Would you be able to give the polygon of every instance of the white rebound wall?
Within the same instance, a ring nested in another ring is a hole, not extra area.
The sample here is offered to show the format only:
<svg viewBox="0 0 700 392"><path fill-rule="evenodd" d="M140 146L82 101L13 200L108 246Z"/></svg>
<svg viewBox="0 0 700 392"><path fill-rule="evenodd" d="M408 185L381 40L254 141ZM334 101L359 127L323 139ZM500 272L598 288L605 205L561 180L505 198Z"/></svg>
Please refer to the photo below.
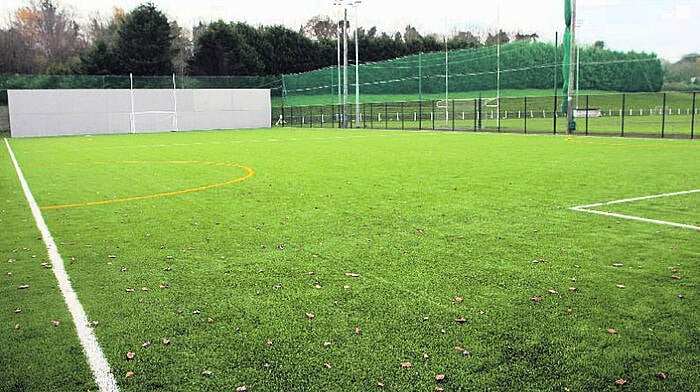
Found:
<svg viewBox="0 0 700 392"><path fill-rule="evenodd" d="M8 90L11 137L19 137L132 133L132 110L134 114L133 129L136 133L163 132L178 130L199 130L265 128L271 127L271 101L269 89L147 89L134 90L122 89L107 90L85 89L63 90Z"/></svg>

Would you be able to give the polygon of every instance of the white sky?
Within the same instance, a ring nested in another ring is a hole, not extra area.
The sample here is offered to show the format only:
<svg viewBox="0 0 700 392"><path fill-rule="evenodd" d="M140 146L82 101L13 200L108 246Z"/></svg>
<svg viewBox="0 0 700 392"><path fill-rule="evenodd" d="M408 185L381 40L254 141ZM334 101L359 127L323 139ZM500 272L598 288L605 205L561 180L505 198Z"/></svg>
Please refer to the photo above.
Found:
<svg viewBox="0 0 700 392"><path fill-rule="evenodd" d="M436 33L442 34L449 30L459 29L482 30L495 29L499 25L506 31L536 32L542 40L552 42L556 30L561 35L564 28L563 13L564 0L434 0L424 1L402 0L363 0L357 10L360 25L366 28L376 26L381 31L392 33L403 30L408 23L414 26L423 34ZM656 53L662 58L675 62L684 54L700 51L700 0L577 0L579 27L577 41L589 45L598 40L603 40L608 48L625 51L631 50ZM184 27L190 27L197 22L221 19L228 21L243 21L253 25L281 24L296 30L314 15L340 15L339 7L333 6L333 0L195 0L153 0L157 7ZM109 16L114 5L128 11L147 0L55 0L59 5L69 8L80 21L98 12ZM6 22L10 13L26 4L30 0L1 0L0 5L0 17ZM350 6L349 19L354 20L354 12Z"/></svg>

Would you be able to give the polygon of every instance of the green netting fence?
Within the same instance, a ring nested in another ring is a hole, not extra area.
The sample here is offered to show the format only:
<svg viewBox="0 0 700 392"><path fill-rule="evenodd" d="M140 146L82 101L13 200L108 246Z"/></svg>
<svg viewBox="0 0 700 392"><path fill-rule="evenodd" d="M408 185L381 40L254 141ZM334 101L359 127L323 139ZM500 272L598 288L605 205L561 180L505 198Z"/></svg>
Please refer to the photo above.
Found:
<svg viewBox="0 0 700 392"><path fill-rule="evenodd" d="M562 89L561 69L564 53L564 48L545 43L519 41L499 46L420 54L382 62L362 64L357 69L352 64L347 69L349 101L355 102L356 72L359 76L360 101L365 103L404 100L419 100L425 98L467 98L474 92L487 92L495 97L500 90L521 90L523 96L528 94L527 90ZM655 92L661 89L663 82L663 71L660 60L654 55L634 52L624 53L589 47L580 49L578 88L585 90L628 92ZM289 106L338 103L345 70L336 66L303 73L282 76L283 104Z"/></svg>

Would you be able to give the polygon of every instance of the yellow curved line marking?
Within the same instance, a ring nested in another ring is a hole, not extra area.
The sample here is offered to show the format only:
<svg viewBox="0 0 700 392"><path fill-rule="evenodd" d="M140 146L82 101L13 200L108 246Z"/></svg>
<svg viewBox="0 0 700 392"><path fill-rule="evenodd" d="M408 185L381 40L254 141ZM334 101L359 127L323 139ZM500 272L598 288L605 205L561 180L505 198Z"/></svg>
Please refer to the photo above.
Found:
<svg viewBox="0 0 700 392"><path fill-rule="evenodd" d="M116 199L88 202L61 205L45 206L41 207L42 210L51 210L80 207L101 205L131 201L157 198L184 194L188 193L201 191L209 189L241 182L253 176L256 172L251 168L243 165L237 164L210 162L192 161L126 161L123 163L154 163L187 164L204 164L231 167L237 167L247 171L244 176L218 183L201 186L182 190L165 192L140 196L135 196Z"/></svg>

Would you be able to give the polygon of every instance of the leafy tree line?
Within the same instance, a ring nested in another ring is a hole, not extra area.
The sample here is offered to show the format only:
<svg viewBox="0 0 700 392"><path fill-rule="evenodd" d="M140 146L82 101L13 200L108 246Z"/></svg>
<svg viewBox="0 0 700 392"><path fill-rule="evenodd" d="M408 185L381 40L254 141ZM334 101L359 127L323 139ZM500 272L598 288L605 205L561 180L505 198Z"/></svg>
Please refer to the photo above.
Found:
<svg viewBox="0 0 700 392"><path fill-rule="evenodd" d="M30 0L29 4L14 13L7 28L0 30L0 73L98 75L167 75L171 74L208 76L212 75L269 76L296 74L332 66L337 63L337 38L340 25L328 17L320 16L313 17L297 31L279 25L265 26L252 26L245 23L218 21L196 25L190 33L171 20L152 3L141 4L129 12L116 8L110 18L92 17L86 26L79 25L71 13L60 8L54 0ZM456 31L446 40L434 35L423 35L410 25L401 33L390 34L378 31L376 27L358 29L358 44L362 61L369 71L373 63L389 59L403 59L420 53L443 52L446 48L453 52L450 83L453 91L462 88L473 90L495 88L496 64L492 56L476 55L482 51L495 51L494 44L516 43L517 50L505 51L501 59L502 88L551 88L557 68L553 64L562 60L561 48L555 60L553 46L537 42L537 34L508 33L503 31L487 33ZM664 70L656 56L642 53L623 53L606 50L600 40L593 47L582 50L581 88L623 91L658 91L663 84ZM418 64L414 56L403 69L394 69L390 66L373 73L363 72L363 82L405 78L418 85L416 72ZM426 62L421 83L426 92L444 89L444 78L434 76L444 72L444 64L434 61L434 72ZM354 47L353 29L350 25L350 47ZM332 78L324 76L322 82L327 84ZM405 87L415 91L415 86Z"/></svg>
<svg viewBox="0 0 700 392"><path fill-rule="evenodd" d="M96 75L133 73L140 75L165 75L173 73L203 75L278 75L308 71L337 63L336 41L341 25L327 17L320 16L312 17L298 32L279 25L254 27L245 23L227 22L221 20L195 26L191 33L172 21L152 3L145 3L128 12L116 8L110 17L92 16L87 25L81 26L71 12L61 8L55 0L29 0L28 5L19 9L12 15L8 26L0 29L0 73L43 74L86 74ZM502 44L513 39L537 39L536 35L508 34L502 31L497 34L475 34L471 32L457 32L445 42L433 35L422 35L409 24L403 33L379 33L376 27L358 29L358 40L363 62L377 61L419 53L443 50L445 44L451 49L473 48L495 44L500 37ZM354 47L353 30L350 29L350 46Z"/></svg>

